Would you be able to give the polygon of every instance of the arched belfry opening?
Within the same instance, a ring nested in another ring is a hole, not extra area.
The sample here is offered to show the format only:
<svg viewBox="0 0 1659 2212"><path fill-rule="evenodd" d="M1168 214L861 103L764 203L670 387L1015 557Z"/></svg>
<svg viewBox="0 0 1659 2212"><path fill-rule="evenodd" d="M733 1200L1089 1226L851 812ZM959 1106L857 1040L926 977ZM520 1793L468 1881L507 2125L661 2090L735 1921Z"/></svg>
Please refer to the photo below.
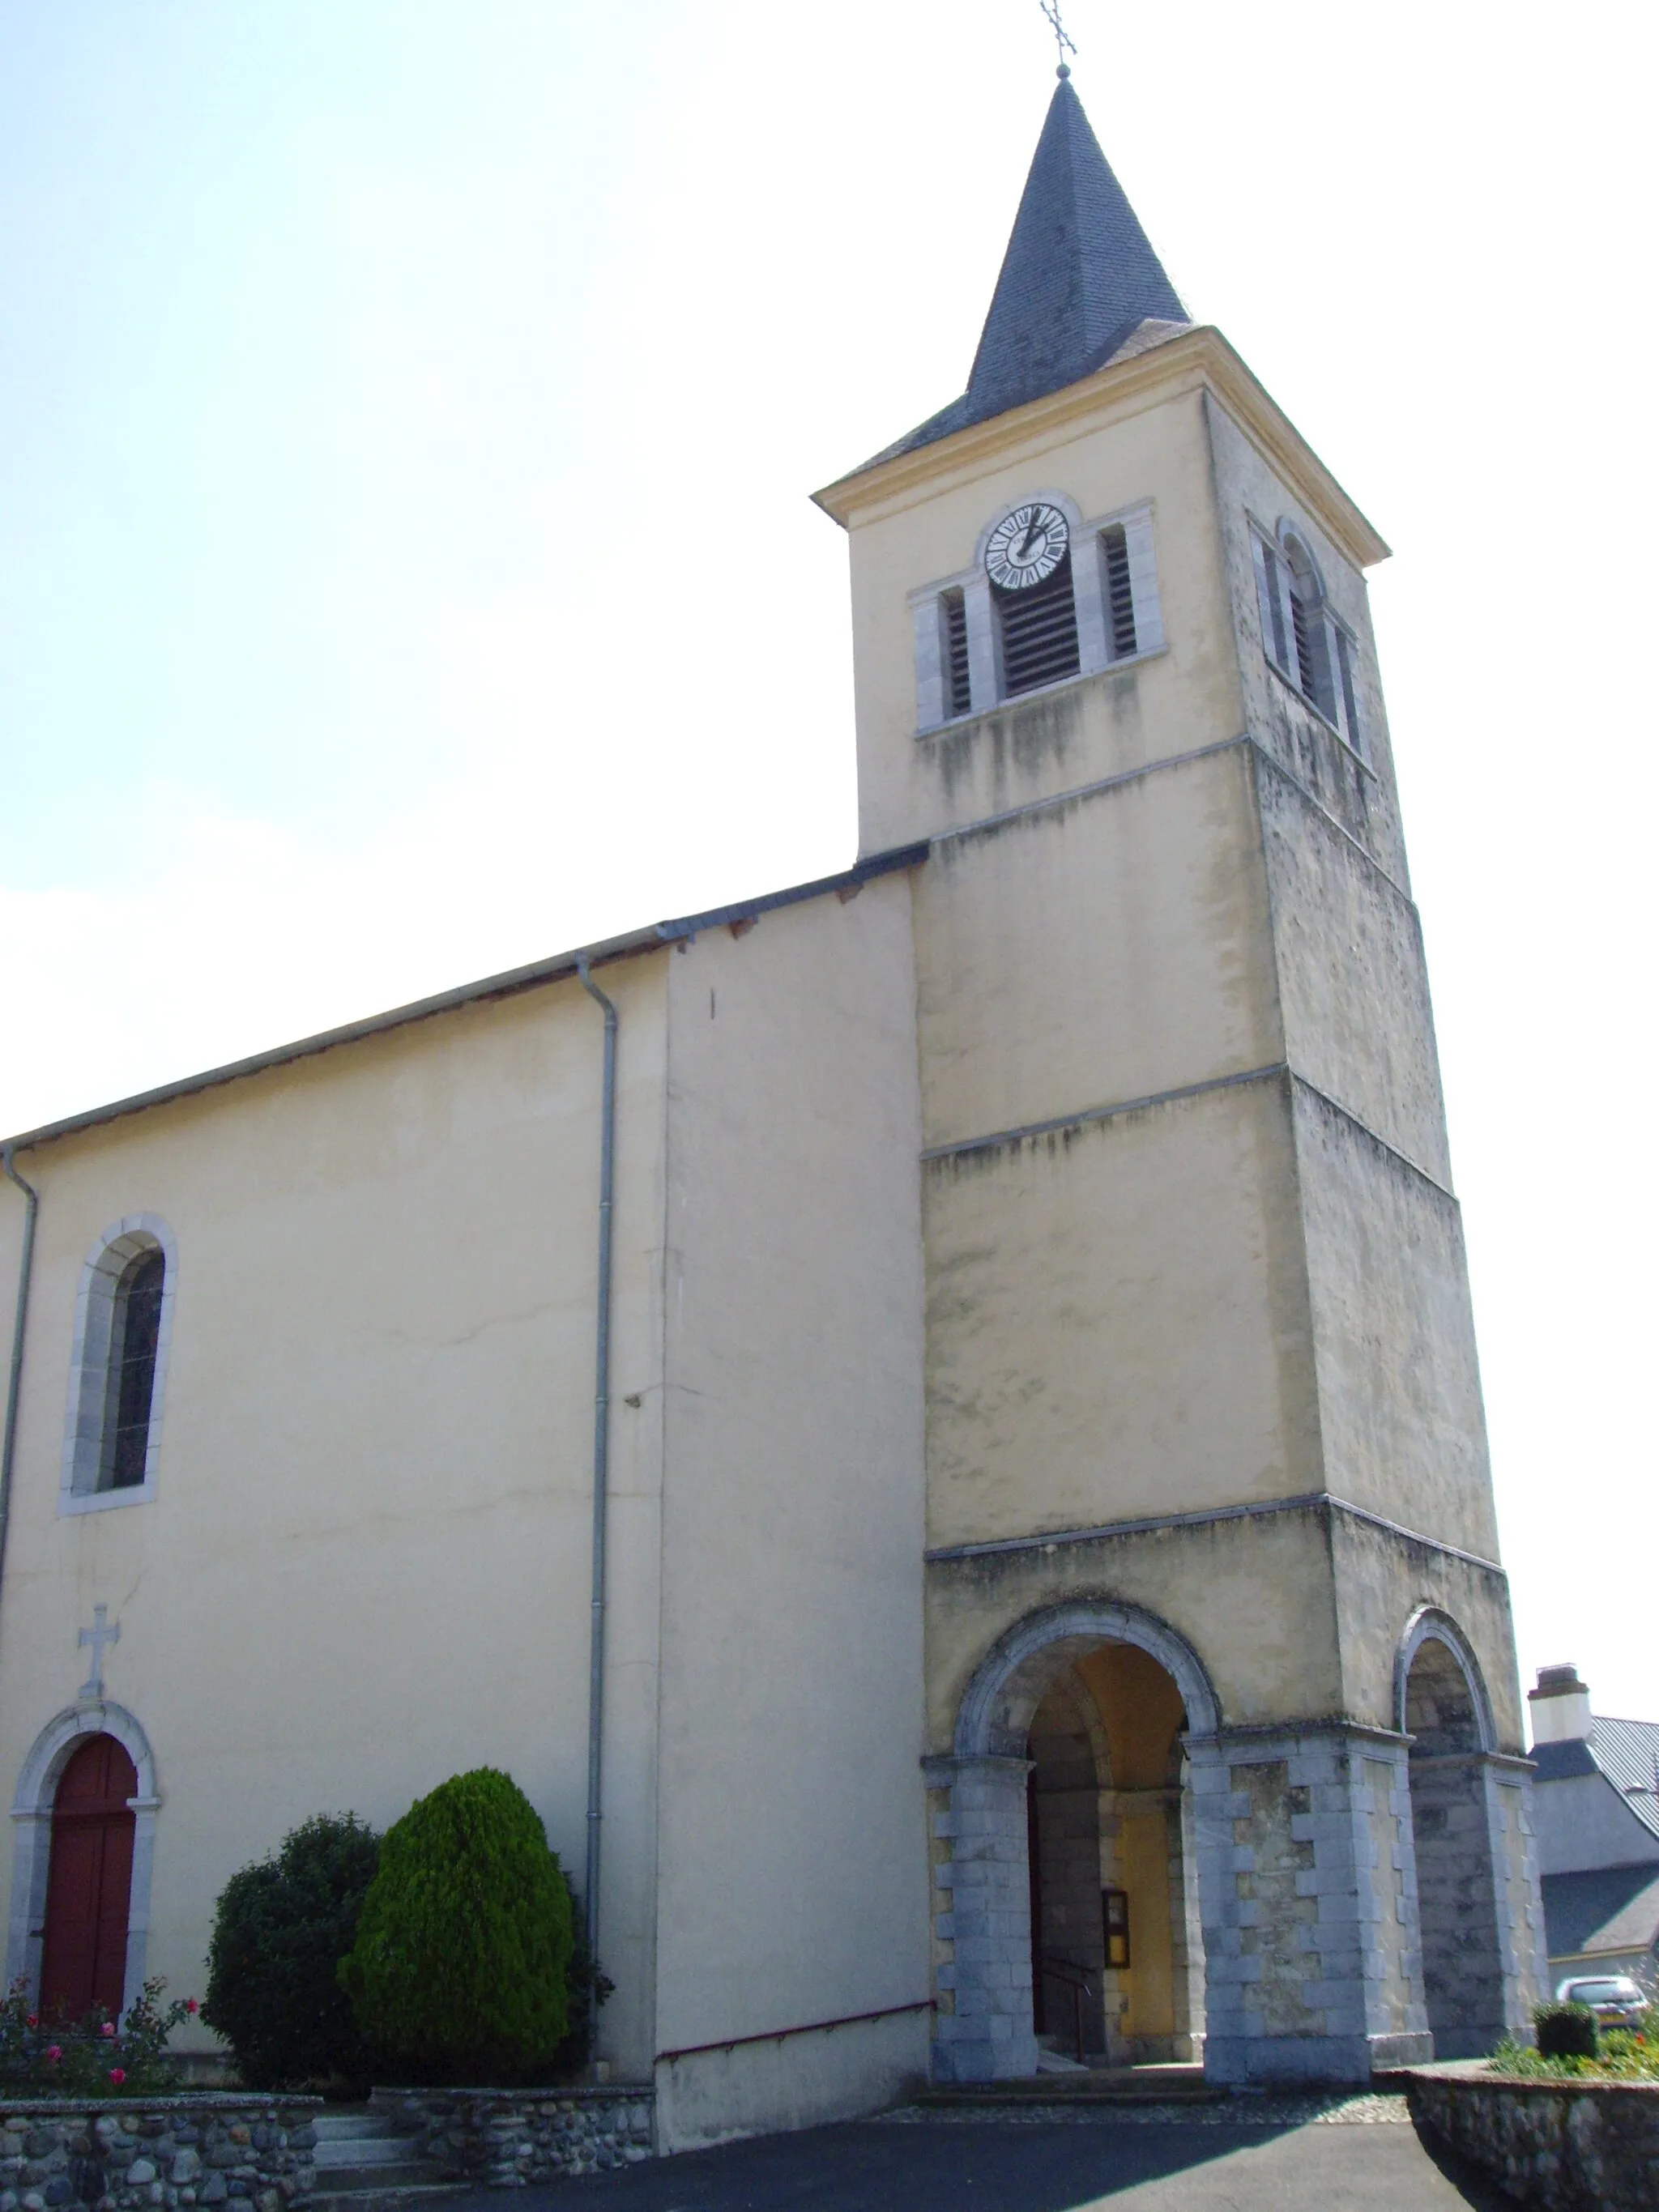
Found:
<svg viewBox="0 0 1659 2212"><path fill-rule="evenodd" d="M1492 1723L1479 1668L1454 1623L1425 1613L1408 1632L1400 1659L1401 1723L1410 1741L1408 1768L1425 2002L1437 2059L1482 2056L1490 2051L1506 2030L1506 1952L1516 1948L1504 1942L1510 1859L1521 1862L1520 1792L1499 1786L1493 1773Z"/></svg>
<svg viewBox="0 0 1659 2212"><path fill-rule="evenodd" d="M1068 2063L1096 2067L1201 2060L1204 2029L1204 1962L1188 1735L1215 1732L1214 1694L1193 1653L1162 1624L1128 1607L1079 1602L1031 1618L1005 1636L981 1665L963 1698L952 1757L929 1763L935 1793L937 1974L942 1995L937 2063L942 2076L962 2080L1016 2078Z"/></svg>

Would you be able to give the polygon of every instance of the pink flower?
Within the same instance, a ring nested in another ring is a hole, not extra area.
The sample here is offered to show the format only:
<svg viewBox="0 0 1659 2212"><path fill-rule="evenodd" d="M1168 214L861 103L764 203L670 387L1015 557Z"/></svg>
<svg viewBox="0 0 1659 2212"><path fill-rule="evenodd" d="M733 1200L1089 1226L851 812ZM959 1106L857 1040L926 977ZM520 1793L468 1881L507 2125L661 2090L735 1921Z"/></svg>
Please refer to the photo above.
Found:
<svg viewBox="0 0 1659 2212"><path fill-rule="evenodd" d="M192 1997L185 2002L185 2008L188 2014L194 2014L199 2010L198 2001Z"/></svg>
<svg viewBox="0 0 1659 2212"><path fill-rule="evenodd" d="M113 2038L117 2032L113 2023L106 2022L102 2026L100 2032L101 2036L105 2038Z"/></svg>
<svg viewBox="0 0 1659 2212"><path fill-rule="evenodd" d="M118 2087L125 2082L126 2076L125 2069L116 2067L109 2070L108 2077L112 2085Z"/></svg>
<svg viewBox="0 0 1659 2212"><path fill-rule="evenodd" d="M54 2045L47 2048L46 2055L48 2061L55 2063L60 2060L62 2056L61 2047Z"/></svg>

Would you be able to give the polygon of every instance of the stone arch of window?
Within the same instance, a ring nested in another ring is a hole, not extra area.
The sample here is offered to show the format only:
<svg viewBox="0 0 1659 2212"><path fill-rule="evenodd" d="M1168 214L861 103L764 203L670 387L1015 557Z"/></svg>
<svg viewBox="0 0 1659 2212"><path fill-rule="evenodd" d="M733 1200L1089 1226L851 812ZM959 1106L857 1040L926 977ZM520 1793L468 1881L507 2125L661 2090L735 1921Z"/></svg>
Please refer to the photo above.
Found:
<svg viewBox="0 0 1659 2212"><path fill-rule="evenodd" d="M1407 1725L1412 1672L1425 1646L1432 1644L1449 1656L1467 1690L1474 1741L1459 1747L1490 1754L1498 1751L1495 1725L1483 1674L1468 1638L1450 1614L1426 1604L1414 1610L1403 1632L1396 1652L1394 1686L1395 1723L1401 1735L1417 1734Z"/></svg>
<svg viewBox="0 0 1659 2212"><path fill-rule="evenodd" d="M1125 1642L1145 1650L1173 1677L1182 1695L1190 1735L1212 1737L1219 1726L1219 1705L1206 1670L1191 1646L1169 1626L1139 1607L1103 1599L1074 1599L1026 1617L1000 1637L975 1671L960 1701L953 1747L957 1757L1022 1757L1032 1716L1048 1688L1079 1659L1103 1642Z"/></svg>
<svg viewBox="0 0 1659 2212"><path fill-rule="evenodd" d="M51 1855L52 1814L59 1778L74 1754L90 1736L110 1735L125 1748L137 1771L137 1794L128 1801L135 1820L123 2004L124 2012L139 1996L145 1975L156 1820L161 1805L154 1754L143 1728L133 1714L119 1705L99 1700L63 1710L40 1731L21 1765L11 1813L15 1837L5 1972L7 1985L24 1978L32 1997L38 1996Z"/></svg>
<svg viewBox="0 0 1659 2212"><path fill-rule="evenodd" d="M60 1512L75 1513L141 1502L153 1496L156 1480L177 1280L176 1243L169 1226L158 1216L138 1212L106 1229L84 1263L76 1304L67 1425L60 1490ZM143 1297L143 1322L154 1332L139 1372L129 1355L128 1327L141 1319L134 1292ZM159 1298L153 1298L155 1271L161 1268Z"/></svg>

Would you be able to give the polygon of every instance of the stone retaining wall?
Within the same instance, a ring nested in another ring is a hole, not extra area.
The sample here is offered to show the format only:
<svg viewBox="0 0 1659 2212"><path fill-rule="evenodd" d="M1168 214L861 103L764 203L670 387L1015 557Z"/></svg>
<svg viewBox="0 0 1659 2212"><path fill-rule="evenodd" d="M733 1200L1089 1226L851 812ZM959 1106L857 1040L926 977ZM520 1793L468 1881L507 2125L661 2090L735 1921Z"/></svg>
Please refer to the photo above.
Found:
<svg viewBox="0 0 1659 2212"><path fill-rule="evenodd" d="M514 2187L560 2175L591 2172L641 2161L653 2154L654 2092L649 2086L621 2086L523 2090L374 2090L372 2104L418 2138L421 2151L446 2179L499 2187Z"/></svg>
<svg viewBox="0 0 1659 2212"><path fill-rule="evenodd" d="M298 2212L310 2203L314 2186L314 2117L322 2106L319 2098L206 2094L127 2100L21 2100L0 2101L0 2212L55 2212L55 2207L87 2206L97 2212L175 2212L178 2207L225 2205L245 2199L241 2212Z"/></svg>
<svg viewBox="0 0 1659 2212"><path fill-rule="evenodd" d="M1465 2158L1490 2172L1524 2205L1543 2208L1543 2212L1643 2212L1659 2204L1659 2084L1553 2081L1430 2069L1413 2069L1406 2082L1412 2114Z"/></svg>

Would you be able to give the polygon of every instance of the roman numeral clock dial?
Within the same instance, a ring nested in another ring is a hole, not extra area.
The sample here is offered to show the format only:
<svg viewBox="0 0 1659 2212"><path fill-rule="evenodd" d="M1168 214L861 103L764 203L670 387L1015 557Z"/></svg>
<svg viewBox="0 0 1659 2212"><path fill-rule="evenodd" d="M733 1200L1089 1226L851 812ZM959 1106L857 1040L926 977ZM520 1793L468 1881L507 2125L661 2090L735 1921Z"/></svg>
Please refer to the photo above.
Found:
<svg viewBox="0 0 1659 2212"><path fill-rule="evenodd" d="M1045 502L1034 502L1018 507L995 526L986 546L985 566L991 581L1004 592L1018 592L1045 581L1065 558L1069 543L1066 520L1056 507Z"/></svg>

